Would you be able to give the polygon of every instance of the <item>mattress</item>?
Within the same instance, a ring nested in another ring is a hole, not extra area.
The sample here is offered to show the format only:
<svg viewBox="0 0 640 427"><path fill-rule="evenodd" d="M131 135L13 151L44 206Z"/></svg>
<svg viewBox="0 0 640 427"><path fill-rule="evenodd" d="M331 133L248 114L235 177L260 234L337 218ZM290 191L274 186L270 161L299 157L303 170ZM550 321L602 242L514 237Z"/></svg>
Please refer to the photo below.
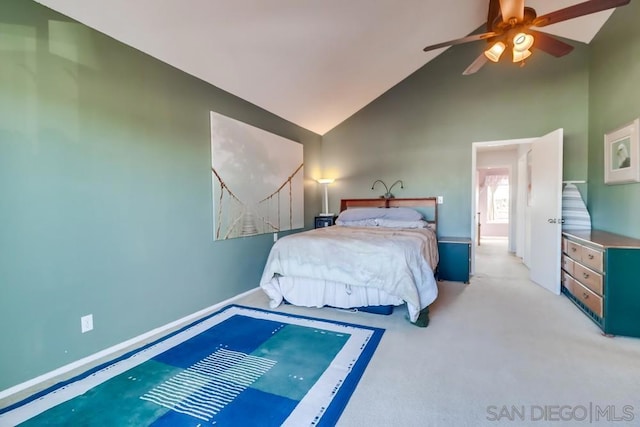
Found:
<svg viewBox="0 0 640 427"><path fill-rule="evenodd" d="M410 320L415 322L420 311L434 301L437 296L437 287L433 272L438 261L437 240L433 231L429 229L391 229L380 227L350 227L332 226L286 236L274 244L267 261L260 284L262 288L269 297L271 307L275 308L285 299L295 305L318 307L326 305L345 308L364 306L407 304Z"/></svg>

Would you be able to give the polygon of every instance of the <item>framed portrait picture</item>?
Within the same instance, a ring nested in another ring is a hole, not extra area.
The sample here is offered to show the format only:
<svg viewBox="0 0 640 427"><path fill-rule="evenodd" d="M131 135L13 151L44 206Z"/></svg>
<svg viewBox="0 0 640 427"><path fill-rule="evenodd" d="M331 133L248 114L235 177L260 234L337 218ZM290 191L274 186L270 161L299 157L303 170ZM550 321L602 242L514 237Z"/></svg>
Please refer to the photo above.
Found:
<svg viewBox="0 0 640 427"><path fill-rule="evenodd" d="M604 180L606 184L614 184L636 182L640 182L639 151L639 143L640 119L635 119L634 121L609 132L604 137Z"/></svg>

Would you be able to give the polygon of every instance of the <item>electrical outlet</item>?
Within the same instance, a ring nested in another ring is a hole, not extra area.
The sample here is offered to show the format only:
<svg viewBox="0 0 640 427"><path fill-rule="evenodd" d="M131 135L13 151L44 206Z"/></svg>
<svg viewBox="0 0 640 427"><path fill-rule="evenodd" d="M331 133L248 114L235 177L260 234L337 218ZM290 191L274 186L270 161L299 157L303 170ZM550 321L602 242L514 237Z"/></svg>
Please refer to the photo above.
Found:
<svg viewBox="0 0 640 427"><path fill-rule="evenodd" d="M278 234L279 233L275 232L273 234L273 242L276 242L278 239Z"/></svg>
<svg viewBox="0 0 640 427"><path fill-rule="evenodd" d="M81 332L84 333L92 330L93 328L93 318L92 314L91 314L81 317Z"/></svg>
<svg viewBox="0 0 640 427"><path fill-rule="evenodd" d="M443 204L443 196L437 196L437 204Z"/></svg>

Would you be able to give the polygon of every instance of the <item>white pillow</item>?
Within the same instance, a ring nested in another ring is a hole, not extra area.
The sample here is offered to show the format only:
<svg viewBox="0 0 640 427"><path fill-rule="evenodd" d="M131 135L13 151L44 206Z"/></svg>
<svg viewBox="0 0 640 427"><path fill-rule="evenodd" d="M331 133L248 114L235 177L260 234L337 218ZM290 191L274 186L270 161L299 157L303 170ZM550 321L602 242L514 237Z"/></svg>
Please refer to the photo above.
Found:
<svg viewBox="0 0 640 427"><path fill-rule="evenodd" d="M398 220L381 218L376 220L376 222L379 227L396 228L429 228L429 224L427 221L421 220L412 221Z"/></svg>
<svg viewBox="0 0 640 427"><path fill-rule="evenodd" d="M407 228L411 229L420 228L431 228L430 224L426 221L422 220L413 221L393 220L394 219L376 218L378 219L354 220L352 221L336 220L336 225L348 227L373 227L396 228Z"/></svg>
<svg viewBox="0 0 640 427"><path fill-rule="evenodd" d="M376 219L350 220L342 220L338 218L336 221L336 225L342 226L353 227L377 227L378 225Z"/></svg>
<svg viewBox="0 0 640 427"><path fill-rule="evenodd" d="M393 220L415 221L423 219L422 214L414 209L403 207L399 207L395 208L352 208L342 211L337 219L344 221L353 221L371 219L377 219L381 218Z"/></svg>

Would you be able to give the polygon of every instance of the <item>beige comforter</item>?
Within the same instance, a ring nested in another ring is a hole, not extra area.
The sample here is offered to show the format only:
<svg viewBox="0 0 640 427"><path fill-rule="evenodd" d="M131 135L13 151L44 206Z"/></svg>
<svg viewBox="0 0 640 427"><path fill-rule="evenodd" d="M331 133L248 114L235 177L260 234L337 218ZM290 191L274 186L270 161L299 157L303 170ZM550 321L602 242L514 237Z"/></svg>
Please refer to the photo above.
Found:
<svg viewBox="0 0 640 427"><path fill-rule="evenodd" d="M431 229L394 229L379 227L350 227L332 226L286 236L275 243L268 258L260 284L265 291L272 288L268 283L276 276L298 277L336 282L353 285L378 288L401 299L419 310L429 305L437 297L437 288L434 277L433 271L438 262L437 238Z"/></svg>

